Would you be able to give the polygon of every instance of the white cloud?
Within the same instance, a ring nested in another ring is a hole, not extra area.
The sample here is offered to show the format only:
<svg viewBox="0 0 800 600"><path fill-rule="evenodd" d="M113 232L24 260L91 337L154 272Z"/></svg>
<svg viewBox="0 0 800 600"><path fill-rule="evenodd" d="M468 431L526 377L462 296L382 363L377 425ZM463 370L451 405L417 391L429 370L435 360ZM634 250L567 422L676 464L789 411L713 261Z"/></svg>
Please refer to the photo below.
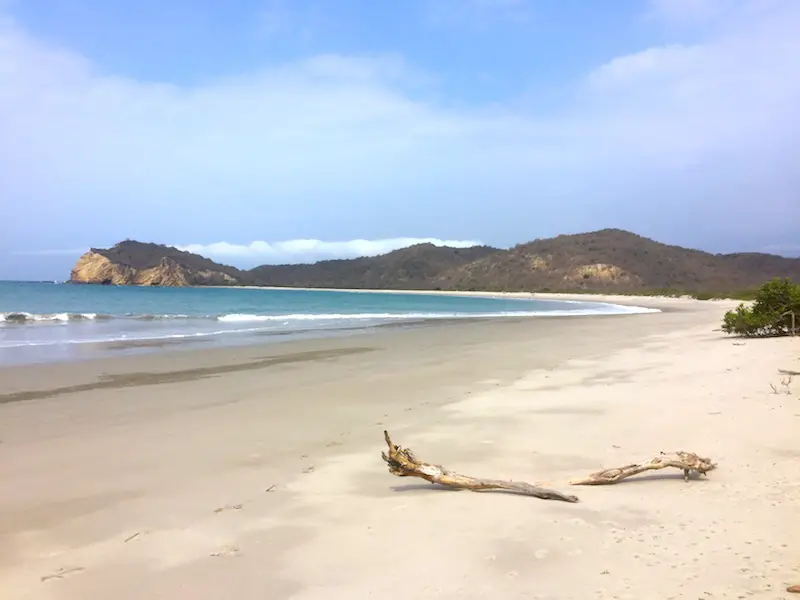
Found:
<svg viewBox="0 0 800 600"><path fill-rule="evenodd" d="M199 239L324 236L388 237L420 227L445 237L500 236L511 242L599 223L624 226L636 217L640 227L702 228L709 222L731 235L767 227L795 231L800 227L796 203L800 126L800 1L766 0L745 24L736 18L692 45L666 45L615 58L584 76L558 108L543 113L534 103L514 99L491 106L453 106L428 76L396 56L318 55L230 78L193 85L145 81L104 73L84 55L39 40L13 21L0 19L0 164L4 217L0 222L0 236L8 247L109 243L125 237ZM37 229L23 231L18 223L29 223L36 214Z"/></svg>
<svg viewBox="0 0 800 600"><path fill-rule="evenodd" d="M787 121L795 121L800 67L800 41L795 35L800 15L794 0L785 0L762 32L753 27L701 45L656 47L613 59L587 75L586 85L555 114L540 115L526 108L453 109L425 99L424 77L395 56L363 56L317 55L304 60L272 66L260 72L190 87L101 75L84 56L37 41L11 21L0 22L0 167L12 179L41 177L42 181L110 192L129 185L138 192L148 183L174 191L189 174L214 178L213 183L273 190L289 186L306 190L324 181L324 188L348 187L357 171L372 173L368 180L393 179L404 160L439 179L482 164L482 174L523 169L584 165L576 158L588 154L605 161L638 158L642 136L655 153L673 153L676 144L688 156L709 145L728 147L719 130L751 134L755 124L761 138L780 135Z"/></svg>
<svg viewBox="0 0 800 600"><path fill-rule="evenodd" d="M724 32L703 43L654 47L632 54L615 58L592 72L586 80L597 120L602 115L616 139L624 138L628 152L638 152L638 162L678 166L728 162L729 177L735 177L737 168L751 169L754 177L765 156L785 153L797 143L792 139L800 130L800 62L800 39L794 33L800 25L800 4L786 0L771 3L771 11L761 5L758 19L743 24L736 17L725 21ZM751 2L738 2L740 12L754 7ZM706 175L718 175L716 169ZM782 205L789 206L787 196Z"/></svg>
<svg viewBox="0 0 800 600"><path fill-rule="evenodd" d="M215 259L232 261L238 264L289 264L334 259L374 256L418 244L429 243L438 246L447 246L457 248L466 248L480 245L479 241L465 240L442 240L434 238L392 238L371 240L361 239L345 241L325 241L314 239L301 239L275 242L255 241L248 244L233 244L226 242L220 242L208 244L199 244L177 245L179 249Z"/></svg>
<svg viewBox="0 0 800 600"><path fill-rule="evenodd" d="M598 92L610 91L616 86L631 84L635 86L641 86L643 81L653 77L662 78L666 76L675 76L682 77L698 67L703 68L697 62L703 59L704 51L703 46L694 46L670 45L672 46L655 47L633 54L617 57L590 73L588 79L589 84L596 87Z"/></svg>

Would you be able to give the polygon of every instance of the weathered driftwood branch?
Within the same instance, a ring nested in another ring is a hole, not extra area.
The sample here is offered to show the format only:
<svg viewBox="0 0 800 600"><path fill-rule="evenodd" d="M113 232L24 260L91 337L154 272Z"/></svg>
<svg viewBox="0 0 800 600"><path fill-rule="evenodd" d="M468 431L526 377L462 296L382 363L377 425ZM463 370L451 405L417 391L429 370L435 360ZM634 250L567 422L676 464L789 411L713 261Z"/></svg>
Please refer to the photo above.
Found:
<svg viewBox="0 0 800 600"><path fill-rule="evenodd" d="M412 476L421 478L434 483L457 489L466 489L471 491L504 490L543 499L558 500L569 502L578 502L578 497L522 482L473 478L448 471L441 466L422 462L409 449L393 444L388 432L384 431L385 440L388 446L388 454L382 451L382 458L388 465L390 473L400 477Z"/></svg>
<svg viewBox="0 0 800 600"><path fill-rule="evenodd" d="M630 464L622 467L608 469L594 473L585 478L570 481L570 485L604 485L613 484L625 479L647 471L660 470L666 468L673 468L682 469L684 473L684 478L687 482L691 471L704 474L714 469L717 465L707 458L701 457L693 453L680 451L667 454L662 452L660 455L638 464Z"/></svg>

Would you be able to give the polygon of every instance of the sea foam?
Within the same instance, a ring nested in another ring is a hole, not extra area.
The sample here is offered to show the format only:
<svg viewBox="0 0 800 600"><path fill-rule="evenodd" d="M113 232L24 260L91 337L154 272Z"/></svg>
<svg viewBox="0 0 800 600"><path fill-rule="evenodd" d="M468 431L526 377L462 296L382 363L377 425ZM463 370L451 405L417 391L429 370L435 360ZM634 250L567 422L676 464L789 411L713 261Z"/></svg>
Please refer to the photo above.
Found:
<svg viewBox="0 0 800 600"><path fill-rule="evenodd" d="M216 317L218 321L232 323L282 321L366 320L406 320L474 318L535 317L550 317L634 314L659 313L659 309L631 306L604 304L595 308L568 310L524 311L476 312L449 312L423 313L419 312L403 313L351 313L290 314L270 315L246 314L235 313L223 315Z"/></svg>
<svg viewBox="0 0 800 600"><path fill-rule="evenodd" d="M72 321L93 320L99 316L95 313L69 313L39 314L24 312L6 312L0 314L0 323L25 323L30 322L34 323L49 322L67 322Z"/></svg>

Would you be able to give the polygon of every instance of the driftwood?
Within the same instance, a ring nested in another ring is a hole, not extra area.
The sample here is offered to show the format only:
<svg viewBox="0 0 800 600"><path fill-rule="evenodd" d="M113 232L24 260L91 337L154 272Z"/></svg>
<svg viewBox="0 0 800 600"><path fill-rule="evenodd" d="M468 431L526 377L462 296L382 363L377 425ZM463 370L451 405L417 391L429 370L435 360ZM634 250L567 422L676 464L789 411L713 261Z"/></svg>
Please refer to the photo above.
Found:
<svg viewBox="0 0 800 600"><path fill-rule="evenodd" d="M388 432L384 431L385 440L388 446L388 454L382 451L382 458L388 465L391 474L401 477L418 477L433 483L456 489L464 489L472 491L503 490L537 498L570 502L578 502L578 498L573 495L569 495L553 490L522 482L487 479L479 479L450 472L441 466L422 462L416 457L410 449L393 444Z"/></svg>
<svg viewBox="0 0 800 600"><path fill-rule="evenodd" d="M584 478L570 481L570 485L607 485L616 483L622 480L648 471L659 470L666 468L673 468L682 469L684 473L684 480L688 482L690 472L696 472L703 475L714 469L717 465L707 458L701 457L693 453L680 451L667 454L663 453L642 463L632 464L617 468L608 469L594 473Z"/></svg>

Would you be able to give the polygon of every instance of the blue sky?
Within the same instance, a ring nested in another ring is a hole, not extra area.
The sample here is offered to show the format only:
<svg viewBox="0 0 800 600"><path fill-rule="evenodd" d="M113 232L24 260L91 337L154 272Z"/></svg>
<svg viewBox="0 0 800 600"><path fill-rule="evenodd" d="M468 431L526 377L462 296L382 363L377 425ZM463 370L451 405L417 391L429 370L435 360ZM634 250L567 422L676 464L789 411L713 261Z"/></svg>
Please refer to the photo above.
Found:
<svg viewBox="0 0 800 600"><path fill-rule="evenodd" d="M506 246L538 237L619 226L667 242L720 251L751 250L800 254L800 2L793 0L419 0L376 2L372 0L103 0L0 0L0 278L63 279L82 250L131 238L184 246L237 266L372 254L425 239Z"/></svg>

